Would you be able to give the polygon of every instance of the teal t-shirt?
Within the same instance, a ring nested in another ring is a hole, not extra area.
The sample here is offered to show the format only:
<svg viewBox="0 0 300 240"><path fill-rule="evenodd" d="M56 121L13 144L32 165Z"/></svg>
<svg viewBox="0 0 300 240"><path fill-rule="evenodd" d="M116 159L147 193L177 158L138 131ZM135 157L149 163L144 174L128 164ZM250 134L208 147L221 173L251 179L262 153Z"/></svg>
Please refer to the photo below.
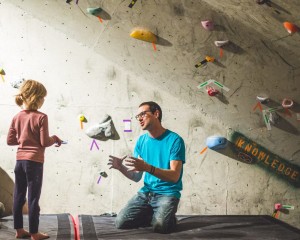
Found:
<svg viewBox="0 0 300 240"><path fill-rule="evenodd" d="M136 144L134 151L134 157L139 157L149 164L157 168L166 169L170 169L170 160L181 160L183 165L185 161L185 147L183 139L177 134L167 129L161 136L157 138L153 138L147 133L140 136ZM144 181L144 186L138 191L143 192L152 192L160 194L164 194L174 196L179 199L181 196L180 192L182 189L182 180L183 166L182 168L179 180L175 183L162 180L154 176L147 172L145 172Z"/></svg>

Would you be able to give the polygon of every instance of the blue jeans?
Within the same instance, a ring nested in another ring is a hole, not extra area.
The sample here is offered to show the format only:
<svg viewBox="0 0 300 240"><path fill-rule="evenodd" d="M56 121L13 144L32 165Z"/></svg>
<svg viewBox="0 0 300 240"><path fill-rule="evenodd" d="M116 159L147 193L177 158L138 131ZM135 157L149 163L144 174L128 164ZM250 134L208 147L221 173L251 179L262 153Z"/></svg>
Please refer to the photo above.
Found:
<svg viewBox="0 0 300 240"><path fill-rule="evenodd" d="M178 198L171 196L153 193L144 193L138 192L127 204L119 213L116 218L115 224L117 228L122 229L126 229L142 227L148 226L152 225L154 232L165 233L170 233L175 229L176 225L176 221L175 214L177 211L179 200Z"/></svg>

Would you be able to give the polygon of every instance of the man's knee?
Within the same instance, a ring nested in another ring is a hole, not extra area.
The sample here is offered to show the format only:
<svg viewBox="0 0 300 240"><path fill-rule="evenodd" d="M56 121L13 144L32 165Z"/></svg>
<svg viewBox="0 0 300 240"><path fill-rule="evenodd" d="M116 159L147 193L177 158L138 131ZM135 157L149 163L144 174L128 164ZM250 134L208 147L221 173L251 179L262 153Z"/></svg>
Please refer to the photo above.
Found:
<svg viewBox="0 0 300 240"><path fill-rule="evenodd" d="M117 229L130 229L138 227L138 226L135 220L129 218L125 215L119 215L121 214L117 215L116 219L115 220L115 225Z"/></svg>
<svg viewBox="0 0 300 240"><path fill-rule="evenodd" d="M170 233L174 231L176 226L176 223L172 221L170 222L163 221L162 219L160 220L156 220L152 222L153 231L159 233L165 234Z"/></svg>
<svg viewBox="0 0 300 240"><path fill-rule="evenodd" d="M125 227L124 228L125 223L124 225L125 222L123 218L122 218L118 215L115 220L115 225L117 229L124 229Z"/></svg>

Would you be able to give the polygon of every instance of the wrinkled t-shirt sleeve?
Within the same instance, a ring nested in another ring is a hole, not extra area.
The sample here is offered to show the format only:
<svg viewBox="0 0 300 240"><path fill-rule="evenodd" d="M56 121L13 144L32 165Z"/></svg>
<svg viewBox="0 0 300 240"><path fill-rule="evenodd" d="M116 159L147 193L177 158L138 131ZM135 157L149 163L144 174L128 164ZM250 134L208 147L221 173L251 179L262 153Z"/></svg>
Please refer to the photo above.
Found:
<svg viewBox="0 0 300 240"><path fill-rule="evenodd" d="M47 115L46 115L42 117L40 121L40 142L43 147L48 147L54 144L55 142L55 140L51 137L49 136L48 123L48 119Z"/></svg>
<svg viewBox="0 0 300 240"><path fill-rule="evenodd" d="M140 141L139 140L140 140L139 138L137 142L134 149L134 154L132 155L136 158L141 157L140 148Z"/></svg>
<svg viewBox="0 0 300 240"><path fill-rule="evenodd" d="M180 137L178 137L174 142L172 147L171 149L170 160L181 160L184 164L185 162L185 145L183 139Z"/></svg>

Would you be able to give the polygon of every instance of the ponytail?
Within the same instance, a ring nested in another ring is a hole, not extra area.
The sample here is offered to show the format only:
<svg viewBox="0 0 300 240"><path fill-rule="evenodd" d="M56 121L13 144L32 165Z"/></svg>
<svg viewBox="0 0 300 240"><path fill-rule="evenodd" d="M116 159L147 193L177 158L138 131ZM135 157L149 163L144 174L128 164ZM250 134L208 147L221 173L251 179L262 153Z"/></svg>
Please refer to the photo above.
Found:
<svg viewBox="0 0 300 240"><path fill-rule="evenodd" d="M24 102L22 97L21 94L17 94L19 95L16 95L15 99L15 103L19 106L21 107L23 105L23 101Z"/></svg>

